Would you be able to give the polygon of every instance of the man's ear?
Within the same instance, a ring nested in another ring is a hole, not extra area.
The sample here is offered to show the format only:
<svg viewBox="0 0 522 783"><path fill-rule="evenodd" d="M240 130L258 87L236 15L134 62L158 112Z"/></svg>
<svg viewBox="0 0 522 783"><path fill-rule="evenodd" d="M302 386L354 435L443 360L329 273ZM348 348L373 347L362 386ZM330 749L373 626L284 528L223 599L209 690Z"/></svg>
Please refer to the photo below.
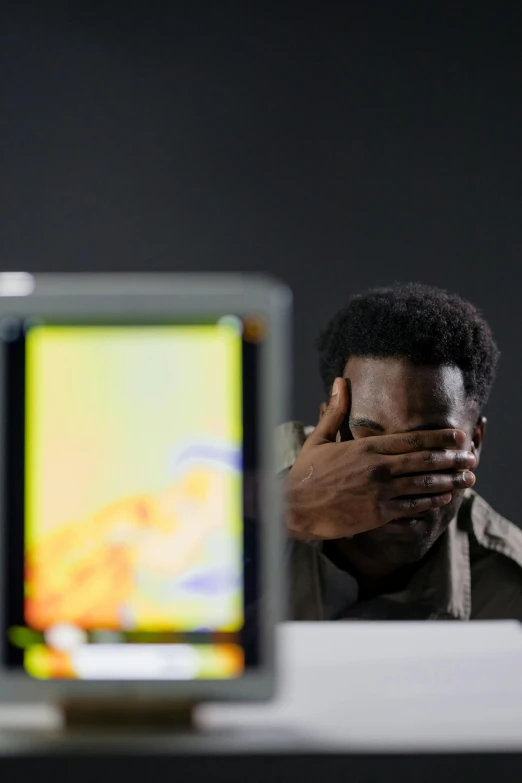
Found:
<svg viewBox="0 0 522 783"><path fill-rule="evenodd" d="M473 430L471 448L477 459L477 465L479 464L481 451L486 429L487 421L486 417L480 416L477 421Z"/></svg>

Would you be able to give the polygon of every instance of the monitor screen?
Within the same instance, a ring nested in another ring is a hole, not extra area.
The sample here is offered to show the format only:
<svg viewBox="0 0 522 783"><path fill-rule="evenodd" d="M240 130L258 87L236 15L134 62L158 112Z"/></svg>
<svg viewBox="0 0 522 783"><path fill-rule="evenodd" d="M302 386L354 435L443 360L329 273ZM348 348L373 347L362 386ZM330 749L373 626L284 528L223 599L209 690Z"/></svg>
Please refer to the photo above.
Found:
<svg viewBox="0 0 522 783"><path fill-rule="evenodd" d="M9 510L5 545L8 558L4 614L4 664L41 679L235 679L259 659L247 604L256 598L252 593L255 539L249 530L246 495L257 467L256 398L257 352L262 333L258 322L229 315L203 323L152 324L62 323L35 320L3 323L6 451L5 491Z"/></svg>

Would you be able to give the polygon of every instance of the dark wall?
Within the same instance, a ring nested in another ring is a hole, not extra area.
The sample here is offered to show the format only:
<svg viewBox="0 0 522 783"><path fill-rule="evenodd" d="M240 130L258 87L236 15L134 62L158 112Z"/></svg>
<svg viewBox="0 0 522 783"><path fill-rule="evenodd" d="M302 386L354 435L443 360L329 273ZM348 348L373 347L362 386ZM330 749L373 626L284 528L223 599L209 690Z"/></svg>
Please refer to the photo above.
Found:
<svg viewBox="0 0 522 783"><path fill-rule="evenodd" d="M519 522L517 470L521 459L520 258L522 247L522 115L520 29L516 3L490 3L487 11L463 3L399 2L286 2L38 3L12 2L5 4L0 27L1 69L0 267L34 271L87 270L263 270L285 279L295 292L295 417L314 421L321 394L313 345L316 332L350 294L368 286L412 279L440 285L467 296L486 312L503 352L499 378L489 409L488 441L480 474L480 489L500 511Z"/></svg>

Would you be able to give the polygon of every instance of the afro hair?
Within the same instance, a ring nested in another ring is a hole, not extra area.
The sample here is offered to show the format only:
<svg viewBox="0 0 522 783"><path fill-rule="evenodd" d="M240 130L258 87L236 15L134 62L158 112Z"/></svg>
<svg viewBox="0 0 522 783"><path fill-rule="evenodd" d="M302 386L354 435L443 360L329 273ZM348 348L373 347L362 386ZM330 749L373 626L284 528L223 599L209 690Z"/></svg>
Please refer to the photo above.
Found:
<svg viewBox="0 0 522 783"><path fill-rule="evenodd" d="M373 289L352 297L345 308L336 313L319 337L317 343L320 373L325 390L329 394L335 378L343 375L344 369L350 356L381 358L406 358L416 365L453 364L462 370L467 397L477 402L479 410L486 404L494 381L500 353L489 326L478 310L469 301L441 289L417 283L397 284L390 287Z"/></svg>

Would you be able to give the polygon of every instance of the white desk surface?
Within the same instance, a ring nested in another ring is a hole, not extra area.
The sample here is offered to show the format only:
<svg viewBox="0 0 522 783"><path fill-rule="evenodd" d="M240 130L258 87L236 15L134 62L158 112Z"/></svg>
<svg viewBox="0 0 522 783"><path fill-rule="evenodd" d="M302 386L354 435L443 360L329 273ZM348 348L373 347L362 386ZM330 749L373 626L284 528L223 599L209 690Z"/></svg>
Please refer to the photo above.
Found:
<svg viewBox="0 0 522 783"><path fill-rule="evenodd" d="M279 693L272 703L245 705L205 705L198 708L198 719L203 732L187 742L183 739L183 750L244 750L334 752L403 752L454 751L483 752L522 751L522 625L515 622L491 622L459 623L455 622L387 623L299 623L282 625L279 631L280 664ZM52 709L37 705L1 705L0 710L0 752L13 740L12 731L23 728L56 735L59 717ZM165 743L176 753L172 738L158 738L152 744L158 752L167 750ZM146 741L149 753L152 749L150 735Z"/></svg>
<svg viewBox="0 0 522 783"><path fill-rule="evenodd" d="M468 623L447 622L399 623L372 623L290 624L280 629L281 682L278 698L272 704L236 706L209 705L202 708L201 719L205 726L264 727L278 725L298 729L315 741L334 750L522 750L522 625L516 622Z"/></svg>

